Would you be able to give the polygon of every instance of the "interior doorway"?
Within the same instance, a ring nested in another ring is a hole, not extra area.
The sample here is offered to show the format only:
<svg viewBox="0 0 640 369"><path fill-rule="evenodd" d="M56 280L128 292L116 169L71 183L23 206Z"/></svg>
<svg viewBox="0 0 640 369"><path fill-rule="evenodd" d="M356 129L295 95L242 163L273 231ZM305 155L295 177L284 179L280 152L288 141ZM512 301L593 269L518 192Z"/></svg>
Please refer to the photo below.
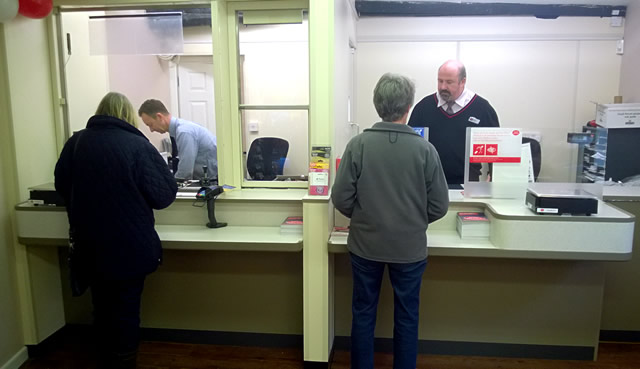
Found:
<svg viewBox="0 0 640 369"><path fill-rule="evenodd" d="M209 56L181 56L177 68L177 80L173 83L177 91L178 113L179 117L201 125L207 128L215 134L216 130L215 113L214 83L212 58Z"/></svg>

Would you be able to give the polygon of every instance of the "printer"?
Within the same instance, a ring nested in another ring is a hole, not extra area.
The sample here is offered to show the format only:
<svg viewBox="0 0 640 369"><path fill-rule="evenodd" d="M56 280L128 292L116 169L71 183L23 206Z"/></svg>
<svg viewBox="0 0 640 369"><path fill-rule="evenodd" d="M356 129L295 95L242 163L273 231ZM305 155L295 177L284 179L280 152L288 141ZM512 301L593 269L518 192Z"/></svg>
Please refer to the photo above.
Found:
<svg viewBox="0 0 640 369"><path fill-rule="evenodd" d="M65 206L65 203L62 197L56 192L54 183L48 183L36 186L28 188L29 192L29 203L30 203L36 206Z"/></svg>
<svg viewBox="0 0 640 369"><path fill-rule="evenodd" d="M582 189L561 189L547 190L543 191L538 189L528 188L525 201L527 207L536 214L554 214L559 215L563 214L580 215L586 215L597 214L598 210L598 197Z"/></svg>

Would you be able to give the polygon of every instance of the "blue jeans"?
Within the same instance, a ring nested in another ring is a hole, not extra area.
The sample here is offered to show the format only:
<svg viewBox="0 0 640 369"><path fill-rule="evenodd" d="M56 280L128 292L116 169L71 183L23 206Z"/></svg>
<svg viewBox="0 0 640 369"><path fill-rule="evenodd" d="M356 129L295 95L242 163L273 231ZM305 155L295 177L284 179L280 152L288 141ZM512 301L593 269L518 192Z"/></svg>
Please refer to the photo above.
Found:
<svg viewBox="0 0 640 369"><path fill-rule="evenodd" d="M374 335L378 303L382 279L385 267L388 266L390 279L394 292L394 330L393 335L394 369L416 369L420 291L422 278L427 263L427 259L413 263L385 263L368 260L350 253L351 258L353 281L351 347L351 369L374 369Z"/></svg>

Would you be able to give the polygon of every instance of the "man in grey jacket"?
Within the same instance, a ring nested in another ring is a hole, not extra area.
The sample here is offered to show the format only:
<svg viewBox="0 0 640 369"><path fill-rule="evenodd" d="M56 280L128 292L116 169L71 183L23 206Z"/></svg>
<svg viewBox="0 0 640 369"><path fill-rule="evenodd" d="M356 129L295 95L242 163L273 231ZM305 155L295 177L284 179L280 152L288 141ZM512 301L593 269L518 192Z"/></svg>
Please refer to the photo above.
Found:
<svg viewBox="0 0 640 369"><path fill-rule="evenodd" d="M438 154L434 147L406 125L408 113L414 101L415 85L404 76L387 73L381 77L374 90L374 105L382 121L350 140L343 154L331 196L336 209L351 219L348 241L352 267L353 283L351 349L351 367L373 369L374 333L379 293L385 265L389 267L389 276L394 292L394 369L415 369L417 356L419 299L422 276L426 266L427 250L426 232L428 224L442 218L448 210L448 188Z"/></svg>

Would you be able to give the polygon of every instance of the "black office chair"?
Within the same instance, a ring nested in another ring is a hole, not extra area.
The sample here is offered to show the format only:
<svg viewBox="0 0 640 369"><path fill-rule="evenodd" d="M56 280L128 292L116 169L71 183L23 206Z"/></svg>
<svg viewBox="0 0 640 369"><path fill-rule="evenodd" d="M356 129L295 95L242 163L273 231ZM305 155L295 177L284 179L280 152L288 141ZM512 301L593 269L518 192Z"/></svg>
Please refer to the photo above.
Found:
<svg viewBox="0 0 640 369"><path fill-rule="evenodd" d="M527 137L522 137L522 143L524 144L529 143L530 145L532 159L533 165L534 176L534 180L537 181L541 168L541 146L539 141L533 138Z"/></svg>
<svg viewBox="0 0 640 369"><path fill-rule="evenodd" d="M271 137L263 137L255 139L251 144L247 157L247 170L252 180L271 180L275 179L277 175L282 175L287 154L289 147L289 142L281 138Z"/></svg>

